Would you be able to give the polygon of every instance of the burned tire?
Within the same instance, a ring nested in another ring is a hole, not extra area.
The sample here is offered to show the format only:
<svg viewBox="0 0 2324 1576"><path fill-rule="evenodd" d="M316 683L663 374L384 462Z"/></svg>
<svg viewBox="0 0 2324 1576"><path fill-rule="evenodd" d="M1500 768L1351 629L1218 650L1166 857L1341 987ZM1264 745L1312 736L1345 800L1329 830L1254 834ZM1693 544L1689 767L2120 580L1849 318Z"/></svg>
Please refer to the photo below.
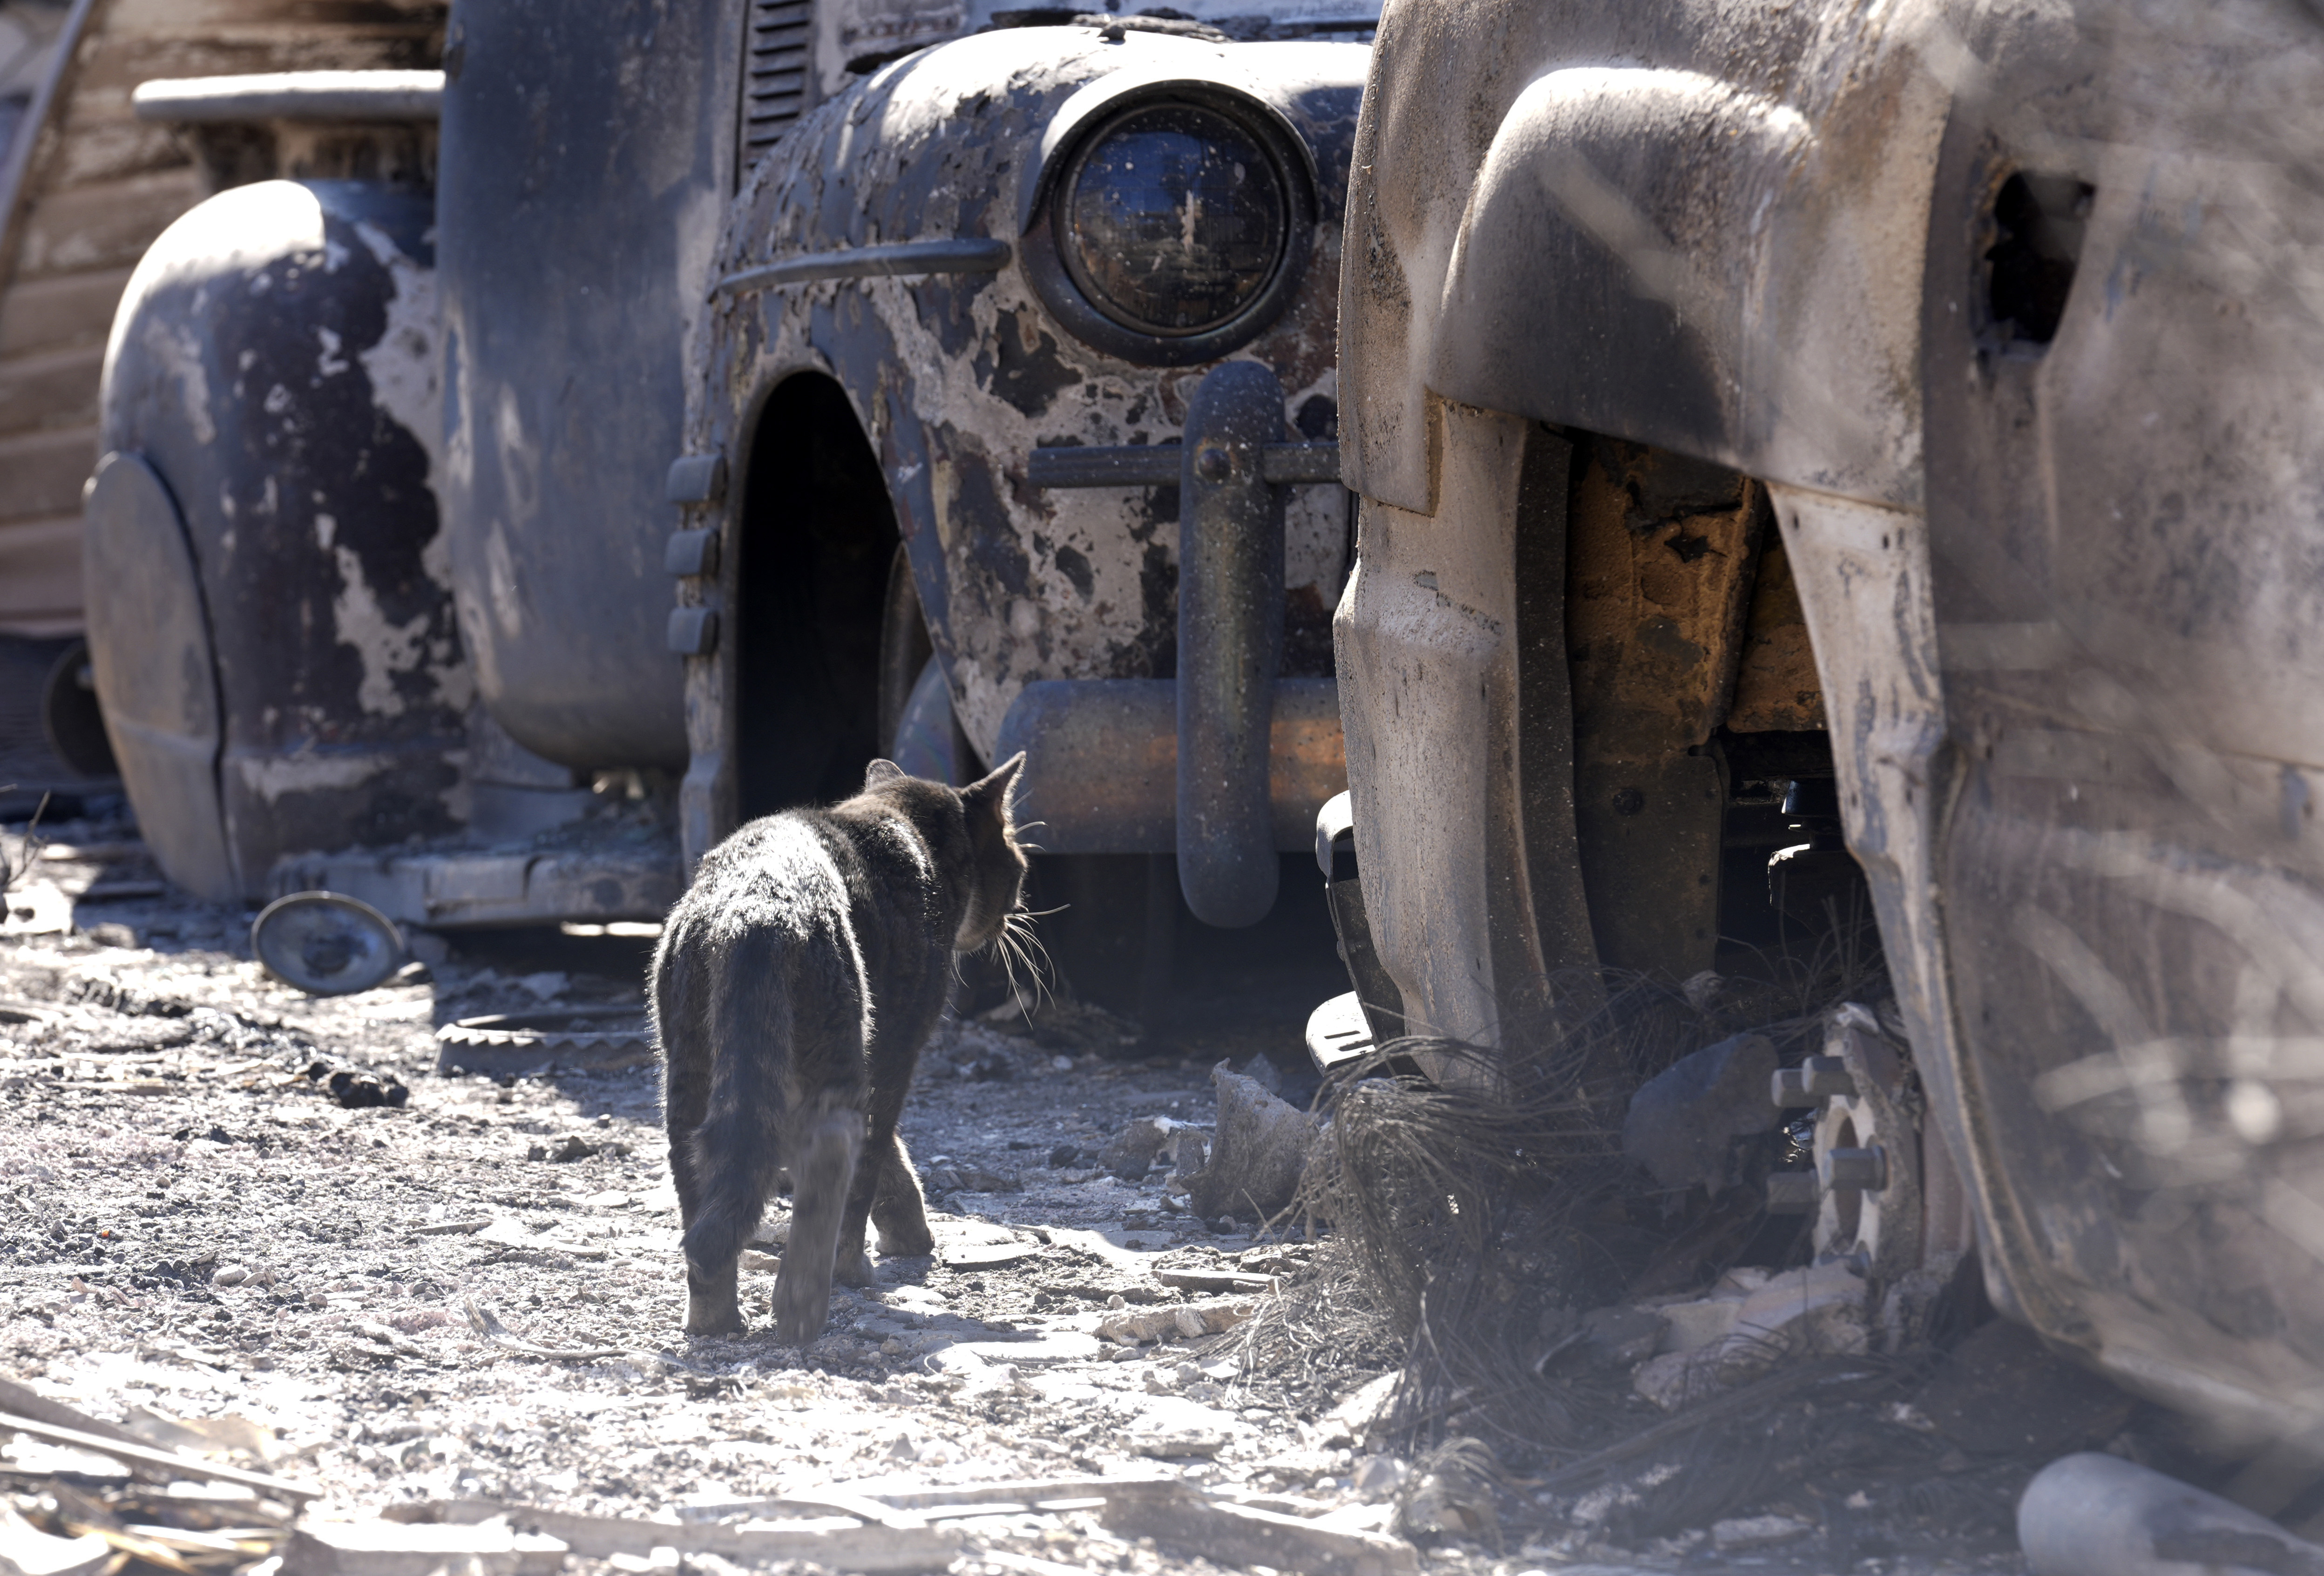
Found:
<svg viewBox="0 0 2324 1576"><path fill-rule="evenodd" d="M1135 1018L1148 1029L1161 1028L1168 1020L1179 905L1174 857L1167 854L1038 855L1030 907L1045 912L1039 928L1051 962L1078 998Z"/></svg>
<svg viewBox="0 0 2324 1576"><path fill-rule="evenodd" d="M525 1075L546 1071L622 1071L652 1064L656 1057L653 1032L643 1014L632 1010L563 1010L480 1016L455 1021L438 1030L438 1074L464 1073L491 1076Z"/></svg>

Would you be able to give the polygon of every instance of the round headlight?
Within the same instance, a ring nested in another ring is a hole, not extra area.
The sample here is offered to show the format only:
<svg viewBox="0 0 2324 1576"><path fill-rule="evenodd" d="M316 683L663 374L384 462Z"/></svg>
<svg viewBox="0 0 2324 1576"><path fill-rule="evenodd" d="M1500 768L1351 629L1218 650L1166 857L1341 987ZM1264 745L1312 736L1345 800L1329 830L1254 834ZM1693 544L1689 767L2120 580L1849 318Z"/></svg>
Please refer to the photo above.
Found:
<svg viewBox="0 0 2324 1576"><path fill-rule="evenodd" d="M1205 334L1231 323L1266 295L1290 253L1294 215L1289 183L1268 141L1224 113L1197 105L1165 102L1129 108L1085 138L1064 171L1052 210L1058 252L1074 283L1104 316L1136 333L1167 337Z"/></svg>

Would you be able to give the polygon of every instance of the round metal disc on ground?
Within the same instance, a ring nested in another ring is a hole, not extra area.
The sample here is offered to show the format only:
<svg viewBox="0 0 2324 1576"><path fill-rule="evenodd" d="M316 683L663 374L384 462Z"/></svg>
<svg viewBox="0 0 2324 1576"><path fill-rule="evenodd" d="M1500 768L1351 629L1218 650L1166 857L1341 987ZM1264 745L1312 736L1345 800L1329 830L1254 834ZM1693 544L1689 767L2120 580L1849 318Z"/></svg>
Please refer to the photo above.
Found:
<svg viewBox="0 0 2324 1576"><path fill-rule="evenodd" d="M644 1016L633 1009L598 1009L489 1015L458 1020L438 1030L439 1072L457 1068L467 1073L492 1076L529 1074L545 1067L566 1070L615 1071L651 1064L656 1056L652 1031Z"/></svg>
<svg viewBox="0 0 2324 1576"><path fill-rule="evenodd" d="M271 974L313 995L356 993L382 983L400 967L405 957L403 936L393 923L377 910L355 899L326 891L307 891L281 898L265 907L252 926L253 952Z"/></svg>

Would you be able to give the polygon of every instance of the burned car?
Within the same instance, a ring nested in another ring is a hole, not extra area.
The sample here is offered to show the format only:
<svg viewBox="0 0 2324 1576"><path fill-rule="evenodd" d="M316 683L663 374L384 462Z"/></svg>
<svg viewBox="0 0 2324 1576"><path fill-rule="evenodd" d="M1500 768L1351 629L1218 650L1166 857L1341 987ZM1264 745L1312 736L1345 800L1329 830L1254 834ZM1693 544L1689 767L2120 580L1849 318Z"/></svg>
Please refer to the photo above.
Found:
<svg viewBox="0 0 2324 1576"><path fill-rule="evenodd" d="M148 82L138 110L195 138L217 192L146 254L114 327L88 540L96 673L132 797L172 879L214 898L336 891L420 926L659 917L695 856L742 817L847 791L882 752L936 773L1028 744L1055 885L1185 862L1198 913L1245 924L1268 910L1281 850L1304 846L1314 807L1342 781L1328 634L1351 536L1334 445L1339 207L1371 13L1293 0L1223 20L724 2L613 20L507 0L461 6L447 24L441 71Z"/></svg>
<svg viewBox="0 0 2324 1576"><path fill-rule="evenodd" d="M1574 972L1745 971L1798 890L1836 892L1860 868L1884 943L1895 1007L1836 1020L1832 1062L1788 1070L1799 1104L1821 1101L1819 1175L1788 1181L1821 1205L1821 1252L1867 1255L1877 1279L1976 1254L1997 1306L2126 1385L2260 1437L2310 1441L2324 1415L2324 1174L2317 1100L2324 849L2314 799L2324 749L2310 680L2324 575L2316 543L2318 161L2324 25L2302 6L1477 4L1400 0L1385 11L1353 161L1341 318L1345 478L1360 497L1359 554L1335 622L1352 807L1334 825L1369 935L1352 1009L1432 1033L1506 1046L1551 1016Z"/></svg>
<svg viewBox="0 0 2324 1576"><path fill-rule="evenodd" d="M1349 514L1337 475L1334 347L1340 199L1366 50L1342 41L1232 41L1206 29L1089 23L989 32L899 60L806 119L756 167L727 224L708 309L696 327L687 456L670 475L690 513L669 558L683 586L671 641L689 655L686 838L697 851L744 816L853 785L867 753L894 740L908 768L965 780L977 762L1029 751L1023 801L1050 856L1103 859L1073 897L1141 881L1123 856L1176 856L1153 875L1213 924L1250 924L1273 903L1279 851L1305 847L1314 811L1342 782L1328 622L1347 558Z"/></svg>

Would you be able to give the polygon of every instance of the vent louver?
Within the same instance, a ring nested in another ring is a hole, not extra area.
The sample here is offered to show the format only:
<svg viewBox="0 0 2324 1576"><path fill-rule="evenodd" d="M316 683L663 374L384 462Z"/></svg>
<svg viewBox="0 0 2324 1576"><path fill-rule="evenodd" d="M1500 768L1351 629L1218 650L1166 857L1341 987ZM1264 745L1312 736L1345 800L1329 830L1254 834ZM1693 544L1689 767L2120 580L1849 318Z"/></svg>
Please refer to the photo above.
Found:
<svg viewBox="0 0 2324 1576"><path fill-rule="evenodd" d="M752 0L745 51L741 134L742 164L747 165L770 146L806 109L812 41L812 0Z"/></svg>

